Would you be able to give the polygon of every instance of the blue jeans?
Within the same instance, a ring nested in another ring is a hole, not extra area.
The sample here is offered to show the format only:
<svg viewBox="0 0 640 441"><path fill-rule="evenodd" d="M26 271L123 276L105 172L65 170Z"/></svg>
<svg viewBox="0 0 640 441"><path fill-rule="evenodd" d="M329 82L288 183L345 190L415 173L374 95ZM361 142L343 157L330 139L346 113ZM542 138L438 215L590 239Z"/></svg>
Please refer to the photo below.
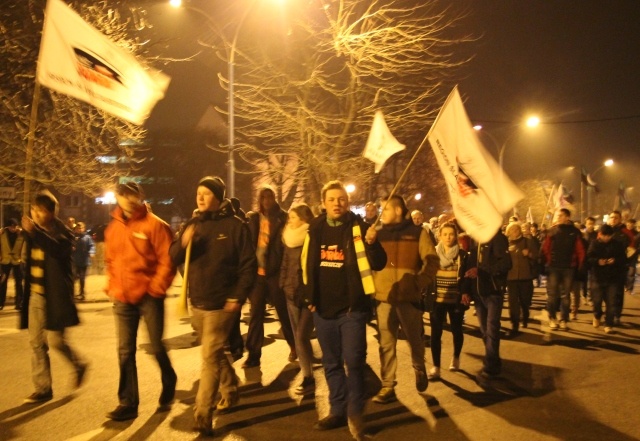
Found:
<svg viewBox="0 0 640 441"><path fill-rule="evenodd" d="M613 327L614 323L616 297L619 290L619 284L615 283L599 283L594 279L591 285L591 293L593 305L594 318L600 319L603 316L602 305L603 300L606 306L605 317L605 326L609 327Z"/></svg>
<svg viewBox="0 0 640 441"><path fill-rule="evenodd" d="M322 362L329 391L330 414L341 417L362 415L365 404L364 373L366 364L366 332L367 312L351 312L334 319L324 319L316 311L313 315L318 341L322 350ZM348 371L348 376L345 371L345 364Z"/></svg>
<svg viewBox="0 0 640 441"><path fill-rule="evenodd" d="M231 327L239 313L226 312L222 310L206 310L193 308L193 326L202 340L202 367L199 386L196 397L195 413L209 419L215 407L214 401L219 388L223 397L229 400L237 393L237 381L235 372L224 352L224 346L227 341Z"/></svg>
<svg viewBox="0 0 640 441"><path fill-rule="evenodd" d="M475 296L475 306L485 348L485 356L483 362L483 370L486 374L493 375L499 375L501 371L501 361L499 353L500 341L500 322L503 305L503 298L502 294L493 294L485 296Z"/></svg>
<svg viewBox="0 0 640 441"><path fill-rule="evenodd" d="M565 321L569 321L570 297L570 292L574 277L575 268L549 268L547 279L547 311L550 319L555 320L558 309L561 311L561 320Z"/></svg>
<svg viewBox="0 0 640 441"><path fill-rule="evenodd" d="M77 373L84 365L84 364L77 352L70 347L67 342L64 329L58 331L46 330L46 297L42 295L33 293L30 297L29 306L29 323L28 328L30 345L32 349L32 379L37 393L46 393L52 391L52 379L50 365L49 350L49 346L55 349L67 359L74 367Z"/></svg>
<svg viewBox="0 0 640 441"><path fill-rule="evenodd" d="M118 334L118 349L120 376L118 395L120 405L131 407L137 407L139 403L139 397L136 359L137 335L140 318L143 317L147 327L151 352L155 357L161 370L161 378L163 390L175 387L176 376L162 341L164 326L164 299L153 297L147 294L137 305L114 301L114 312Z"/></svg>

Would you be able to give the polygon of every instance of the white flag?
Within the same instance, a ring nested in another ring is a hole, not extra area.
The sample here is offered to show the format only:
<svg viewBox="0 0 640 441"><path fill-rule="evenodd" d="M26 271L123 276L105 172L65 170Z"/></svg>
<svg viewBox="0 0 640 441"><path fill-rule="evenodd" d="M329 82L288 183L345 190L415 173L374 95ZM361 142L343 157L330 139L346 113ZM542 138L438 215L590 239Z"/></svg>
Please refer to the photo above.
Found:
<svg viewBox="0 0 640 441"><path fill-rule="evenodd" d="M363 156L375 163L375 173L379 173L385 163L392 155L405 149L405 145L399 143L391 133L386 123L382 112L378 110L375 115L365 148L363 152Z"/></svg>
<svg viewBox="0 0 640 441"><path fill-rule="evenodd" d="M61 0L48 0L37 68L37 81L44 86L86 102L118 117L136 124L141 125L148 116L156 102L162 98L170 80L168 76L156 70L142 66L131 53L119 47L100 32L91 26Z"/></svg>
<svg viewBox="0 0 640 441"><path fill-rule="evenodd" d="M529 207L526 216L526 222L531 223L535 222L534 221L532 213L531 207Z"/></svg>
<svg viewBox="0 0 640 441"><path fill-rule="evenodd" d="M445 179L456 219L460 225L472 238L481 243L487 243L501 227L503 220L503 214L510 210L525 196L501 170L494 158L484 148L470 122L456 86L445 102L428 135L428 139Z"/></svg>

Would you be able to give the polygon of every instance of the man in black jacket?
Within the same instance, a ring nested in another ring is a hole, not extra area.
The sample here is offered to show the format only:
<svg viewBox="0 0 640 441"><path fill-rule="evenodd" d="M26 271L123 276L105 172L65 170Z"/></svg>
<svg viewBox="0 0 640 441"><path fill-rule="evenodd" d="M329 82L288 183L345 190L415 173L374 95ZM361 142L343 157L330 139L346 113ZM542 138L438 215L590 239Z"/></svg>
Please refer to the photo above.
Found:
<svg viewBox="0 0 640 441"><path fill-rule="evenodd" d="M329 390L330 414L314 424L314 430L328 430L348 425L356 441L364 439L362 417L365 402L364 371L366 364L366 325L371 307L370 296L375 294L372 271L382 270L386 264L386 253L377 239L377 231L349 210L348 194L340 181L331 181L323 187L321 195L326 212L313 220L303 247L301 260L303 277L305 287L304 300L313 314L318 340L323 353L322 361Z"/></svg>
<svg viewBox="0 0 640 441"><path fill-rule="evenodd" d="M289 362L293 362L297 358L294 337L287 310L285 296L279 286L279 275L283 252L282 231L287 221L287 214L276 202L274 190L269 186L263 186L258 193L258 200L259 210L248 214L248 223L256 253L258 265L257 277L255 285L249 296L251 306L248 332L246 342L248 356L242 368L256 367L260 365L261 350L264 340L264 322L266 305L267 301L274 306L281 324L282 333L290 348Z"/></svg>

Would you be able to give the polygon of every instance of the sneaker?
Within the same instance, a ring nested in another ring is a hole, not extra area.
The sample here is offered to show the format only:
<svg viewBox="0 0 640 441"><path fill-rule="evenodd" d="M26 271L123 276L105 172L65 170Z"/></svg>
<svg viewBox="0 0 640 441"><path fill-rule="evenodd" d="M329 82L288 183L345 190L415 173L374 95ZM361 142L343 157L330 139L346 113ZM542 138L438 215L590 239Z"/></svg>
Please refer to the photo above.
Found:
<svg viewBox="0 0 640 441"><path fill-rule="evenodd" d="M578 319L578 315L577 312L573 312L572 314L571 312L570 319L575 321L576 320Z"/></svg>
<svg viewBox="0 0 640 441"><path fill-rule="evenodd" d="M300 395L306 395L311 393L315 391L315 380L313 376L304 377L302 383L295 388L295 394Z"/></svg>
<svg viewBox="0 0 640 441"><path fill-rule="evenodd" d="M40 403L48 401L52 399L53 398L52 391L50 390L46 392L35 392L28 396L28 397L24 399L24 403Z"/></svg>
<svg viewBox="0 0 640 441"><path fill-rule="evenodd" d="M260 358L255 358L250 355L245 361L242 366L243 369L257 367L261 366L260 365Z"/></svg>
<svg viewBox="0 0 640 441"><path fill-rule="evenodd" d="M483 370L480 370L476 376L476 380L478 384L479 385L483 388L490 388L491 383L490 382L497 377L497 375L493 375L488 373Z"/></svg>
<svg viewBox="0 0 640 441"><path fill-rule="evenodd" d="M429 380L436 380L440 379L440 367L434 366L429 371L428 376L427 376Z"/></svg>
<svg viewBox="0 0 640 441"><path fill-rule="evenodd" d="M204 436L213 436L212 420L211 416L206 417L198 414L194 414L195 424L194 428Z"/></svg>
<svg viewBox="0 0 640 441"><path fill-rule="evenodd" d="M359 441L365 440L367 438L364 432L364 424L363 419L361 415L353 416L348 417L348 427L351 434L354 440Z"/></svg>
<svg viewBox="0 0 640 441"><path fill-rule="evenodd" d="M392 387L383 387L373 399L374 403L387 404L397 400L394 388Z"/></svg>
<svg viewBox="0 0 640 441"><path fill-rule="evenodd" d="M416 388L419 392L425 392L428 386L428 378L425 370L423 369L415 369L416 383Z"/></svg>
<svg viewBox="0 0 640 441"><path fill-rule="evenodd" d="M314 424L313 429L321 431L334 429L346 426L347 424L347 419L343 416L330 415L319 420Z"/></svg>
<svg viewBox="0 0 640 441"><path fill-rule="evenodd" d="M592 324L594 328L599 328L600 324L601 324L600 319L594 317L592 321Z"/></svg>
<svg viewBox="0 0 640 441"><path fill-rule="evenodd" d="M559 323L559 329L564 331L568 330L567 323L565 320L560 320Z"/></svg>
<svg viewBox="0 0 640 441"><path fill-rule="evenodd" d="M118 405L116 409L110 412L105 416L110 419L116 421L125 421L129 420L134 419L138 416L138 412L137 407L132 406L128 406Z"/></svg>
<svg viewBox="0 0 640 441"><path fill-rule="evenodd" d="M604 332L607 334L611 334L613 332L613 328L608 326L605 326L604 328Z"/></svg>
<svg viewBox="0 0 640 441"><path fill-rule="evenodd" d="M218 414L224 414L230 412L232 408L236 406L239 400L239 395L237 391L231 393L228 397L223 396L216 406L216 410Z"/></svg>
<svg viewBox="0 0 640 441"><path fill-rule="evenodd" d="M458 371L460 368L460 358L458 357L453 357L450 364L449 369L451 371Z"/></svg>
<svg viewBox="0 0 640 441"><path fill-rule="evenodd" d="M548 325L551 330L554 330L558 329L558 324L556 320L557 319L549 318Z"/></svg>
<svg viewBox="0 0 640 441"><path fill-rule="evenodd" d="M621 318L619 317L615 317L614 320L614 324L619 326L620 324L621 326Z"/></svg>
<svg viewBox="0 0 640 441"><path fill-rule="evenodd" d="M298 357L295 349L291 349L290 353L288 357L288 362L294 362Z"/></svg>

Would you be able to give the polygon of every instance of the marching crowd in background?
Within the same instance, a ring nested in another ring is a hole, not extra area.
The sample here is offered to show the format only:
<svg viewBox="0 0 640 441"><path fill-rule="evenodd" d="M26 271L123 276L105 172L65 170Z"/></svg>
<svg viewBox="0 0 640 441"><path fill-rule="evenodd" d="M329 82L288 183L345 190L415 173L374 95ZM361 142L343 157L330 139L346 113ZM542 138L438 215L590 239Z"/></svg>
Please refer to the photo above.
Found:
<svg viewBox="0 0 640 441"><path fill-rule="evenodd" d="M162 340L164 324L164 299L178 268L184 269L194 328L201 343L202 369L194 409L195 429L207 435L213 434L213 414L229 412L240 398L233 362L247 354L241 368L250 369L261 366L266 304L274 306L289 350L289 363L298 360L303 379L293 390L303 396L314 393L312 333L314 328L321 351L324 374L329 390L329 413L314 424L316 431L347 426L355 440L366 439L363 417L365 407L366 325L374 322L378 329L381 388L372 401L383 404L396 401L397 341L400 330L409 344L416 389L421 394L442 375L442 335L447 321L453 338L453 355L447 369L460 370L465 314L472 305L477 316L485 350L483 364L475 379L485 388L501 373L500 338L515 338L530 325L534 287L546 280L546 325L549 331L567 330L581 303L593 308L592 325L610 334L621 321L625 292L633 292L639 239L634 219L623 220L620 211L609 212L607 223L596 228L596 220L588 217L584 225L575 224L568 209L559 209L550 228L512 218L488 243L476 243L446 214L426 220L418 209L410 213L401 195L366 203L364 218L350 210L348 193L340 181L329 181L321 191L322 210L316 214L306 203L294 205L287 213L277 203L274 189L266 185L257 192L258 209L245 215L237 199L226 197L223 180L209 175L200 180L196 189L196 211L175 236L166 223L152 213L145 201L142 187L134 182L117 185L117 205L105 233L106 292L112 302L118 337L119 382L117 407L106 416L115 421L137 418L139 401L136 361L137 333L141 316L147 326L151 350L162 372L158 411L170 410L178 378ZM0 235L0 310L4 307L9 276L15 280L15 308L21 311L21 327L29 329L34 390L25 403L48 402L53 396L48 347L58 350L74 367L79 388L90 363L66 340L65 328L79 324L75 301L85 299L84 282L95 248L84 224L70 217L66 224L58 218L58 201L49 191L41 191L33 200L30 216L10 220ZM432 368L426 369L424 314L429 316ZM240 310L247 300L250 305L247 336L244 340L240 331ZM510 328L502 334L500 320L506 296ZM79 291L74 292L74 280L78 281Z"/></svg>

